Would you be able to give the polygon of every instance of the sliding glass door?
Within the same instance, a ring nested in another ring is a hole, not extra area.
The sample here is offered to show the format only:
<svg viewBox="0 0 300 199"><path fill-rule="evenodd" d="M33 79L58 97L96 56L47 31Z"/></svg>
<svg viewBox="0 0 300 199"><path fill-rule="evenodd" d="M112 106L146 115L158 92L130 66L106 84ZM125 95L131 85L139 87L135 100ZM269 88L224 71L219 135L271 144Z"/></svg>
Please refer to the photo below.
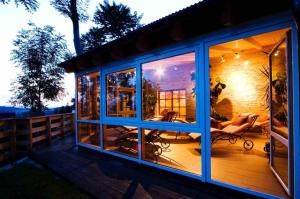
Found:
<svg viewBox="0 0 300 199"><path fill-rule="evenodd" d="M291 62L290 31L288 31L277 45L273 49L269 55L270 77L270 82L269 86L270 90L270 112L271 116L270 149L270 167L277 178L288 194L291 195L292 189L292 176L293 171L292 166L292 136L293 132L291 123L292 119L292 92L291 88L292 84L291 77Z"/></svg>

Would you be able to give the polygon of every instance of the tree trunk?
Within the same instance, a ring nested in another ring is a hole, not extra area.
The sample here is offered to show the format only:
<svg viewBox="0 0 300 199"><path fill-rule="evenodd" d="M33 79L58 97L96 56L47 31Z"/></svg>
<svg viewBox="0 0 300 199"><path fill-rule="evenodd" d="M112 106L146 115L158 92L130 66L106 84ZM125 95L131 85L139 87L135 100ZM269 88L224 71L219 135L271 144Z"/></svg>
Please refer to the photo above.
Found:
<svg viewBox="0 0 300 199"><path fill-rule="evenodd" d="M79 24L79 16L77 10L77 0L71 0L71 18L73 26L73 38L75 50L77 55L79 55L83 52L82 51L80 43L80 39Z"/></svg>

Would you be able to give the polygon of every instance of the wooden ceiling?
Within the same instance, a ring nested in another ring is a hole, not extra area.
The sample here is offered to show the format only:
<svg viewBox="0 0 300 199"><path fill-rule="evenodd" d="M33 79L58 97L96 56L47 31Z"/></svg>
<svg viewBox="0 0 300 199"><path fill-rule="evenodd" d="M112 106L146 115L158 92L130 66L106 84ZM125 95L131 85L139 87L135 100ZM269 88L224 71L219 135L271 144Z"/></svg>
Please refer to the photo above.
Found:
<svg viewBox="0 0 300 199"><path fill-rule="evenodd" d="M269 53L273 48L285 35L285 34L289 29L287 28L271 32L258 35L229 42L224 43L214 46L210 47L209 51L210 57L216 57L221 56L227 54L231 54L245 52L260 52Z"/></svg>

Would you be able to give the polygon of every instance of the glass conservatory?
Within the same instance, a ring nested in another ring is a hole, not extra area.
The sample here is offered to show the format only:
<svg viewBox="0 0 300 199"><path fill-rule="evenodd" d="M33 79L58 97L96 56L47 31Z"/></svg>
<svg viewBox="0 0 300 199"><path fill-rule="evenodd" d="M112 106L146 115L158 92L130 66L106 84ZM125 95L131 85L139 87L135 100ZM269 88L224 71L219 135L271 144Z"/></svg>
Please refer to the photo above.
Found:
<svg viewBox="0 0 300 199"><path fill-rule="evenodd" d="M127 58L122 58L102 64L97 64L93 67L76 70L76 82L77 144L81 146L189 177L263 197L286 197L299 195L299 169L295 166L299 165L299 142L299 77L297 28L290 14L283 13L280 17L276 16L233 27L187 40ZM95 52L94 57L98 56Z"/></svg>

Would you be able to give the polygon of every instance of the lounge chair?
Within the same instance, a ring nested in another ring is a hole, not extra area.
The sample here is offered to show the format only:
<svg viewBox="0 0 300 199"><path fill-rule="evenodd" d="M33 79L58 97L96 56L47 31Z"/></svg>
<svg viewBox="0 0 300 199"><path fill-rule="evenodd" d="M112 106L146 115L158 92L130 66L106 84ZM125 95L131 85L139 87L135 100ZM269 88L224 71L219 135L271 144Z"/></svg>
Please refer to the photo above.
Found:
<svg viewBox="0 0 300 199"><path fill-rule="evenodd" d="M167 149L170 145L170 141L166 139L161 137L161 133L162 134L167 131L163 130L162 130L155 129L151 130L147 133L145 133L144 140L146 148L146 153L151 156L155 159L157 160L157 159L162 153L162 151ZM161 121L168 122L172 122L176 119L177 115L177 112L173 111L169 111L159 120Z"/></svg>
<svg viewBox="0 0 300 199"><path fill-rule="evenodd" d="M269 117L261 118L260 116L260 120L255 122L253 126L254 129L259 129L261 131L262 135L266 135L269 139L270 130L269 132L270 122Z"/></svg>
<svg viewBox="0 0 300 199"><path fill-rule="evenodd" d="M130 150L135 150L137 145L134 141L138 139L138 129L136 128L128 128L124 126L118 126L116 127L111 127L105 130L104 133L104 143L114 146L124 147L124 146ZM160 155L159 151L163 150L161 149L166 149L170 146L170 142L160 136L163 132L164 131L154 130L150 131L150 133L145 136L145 140L150 143L159 142L160 144L159 148L157 147L156 147L158 152L154 152ZM177 115L177 112L173 111L169 111L159 120L161 121L172 122Z"/></svg>
<svg viewBox="0 0 300 199"><path fill-rule="evenodd" d="M131 151L137 153L137 140L136 142L133 140L137 139L137 135L138 133L137 128L131 128L131 129L124 126L117 126L119 127L115 127L107 128L104 132L104 144L107 146L112 146L117 147L126 148Z"/></svg>
<svg viewBox="0 0 300 199"><path fill-rule="evenodd" d="M167 149L170 145L170 142L168 140L161 137L161 134L165 132L166 131L162 130L154 129L155 130L151 130L146 136L145 134L145 141L147 142L151 142L158 141L163 149ZM177 112L173 111L168 111L160 120L160 121L165 122L174 122L177 116Z"/></svg>
<svg viewBox="0 0 300 199"><path fill-rule="evenodd" d="M237 139L243 139L244 141L243 146L246 150L250 150L252 149L254 145L253 141L244 137L244 133L252 127L258 117L258 115L254 114L242 114L238 117L240 117L238 124L233 121L223 129L211 128L211 144L213 144L220 140L227 140L232 144L236 143ZM243 119L244 117L244 121L242 121Z"/></svg>

